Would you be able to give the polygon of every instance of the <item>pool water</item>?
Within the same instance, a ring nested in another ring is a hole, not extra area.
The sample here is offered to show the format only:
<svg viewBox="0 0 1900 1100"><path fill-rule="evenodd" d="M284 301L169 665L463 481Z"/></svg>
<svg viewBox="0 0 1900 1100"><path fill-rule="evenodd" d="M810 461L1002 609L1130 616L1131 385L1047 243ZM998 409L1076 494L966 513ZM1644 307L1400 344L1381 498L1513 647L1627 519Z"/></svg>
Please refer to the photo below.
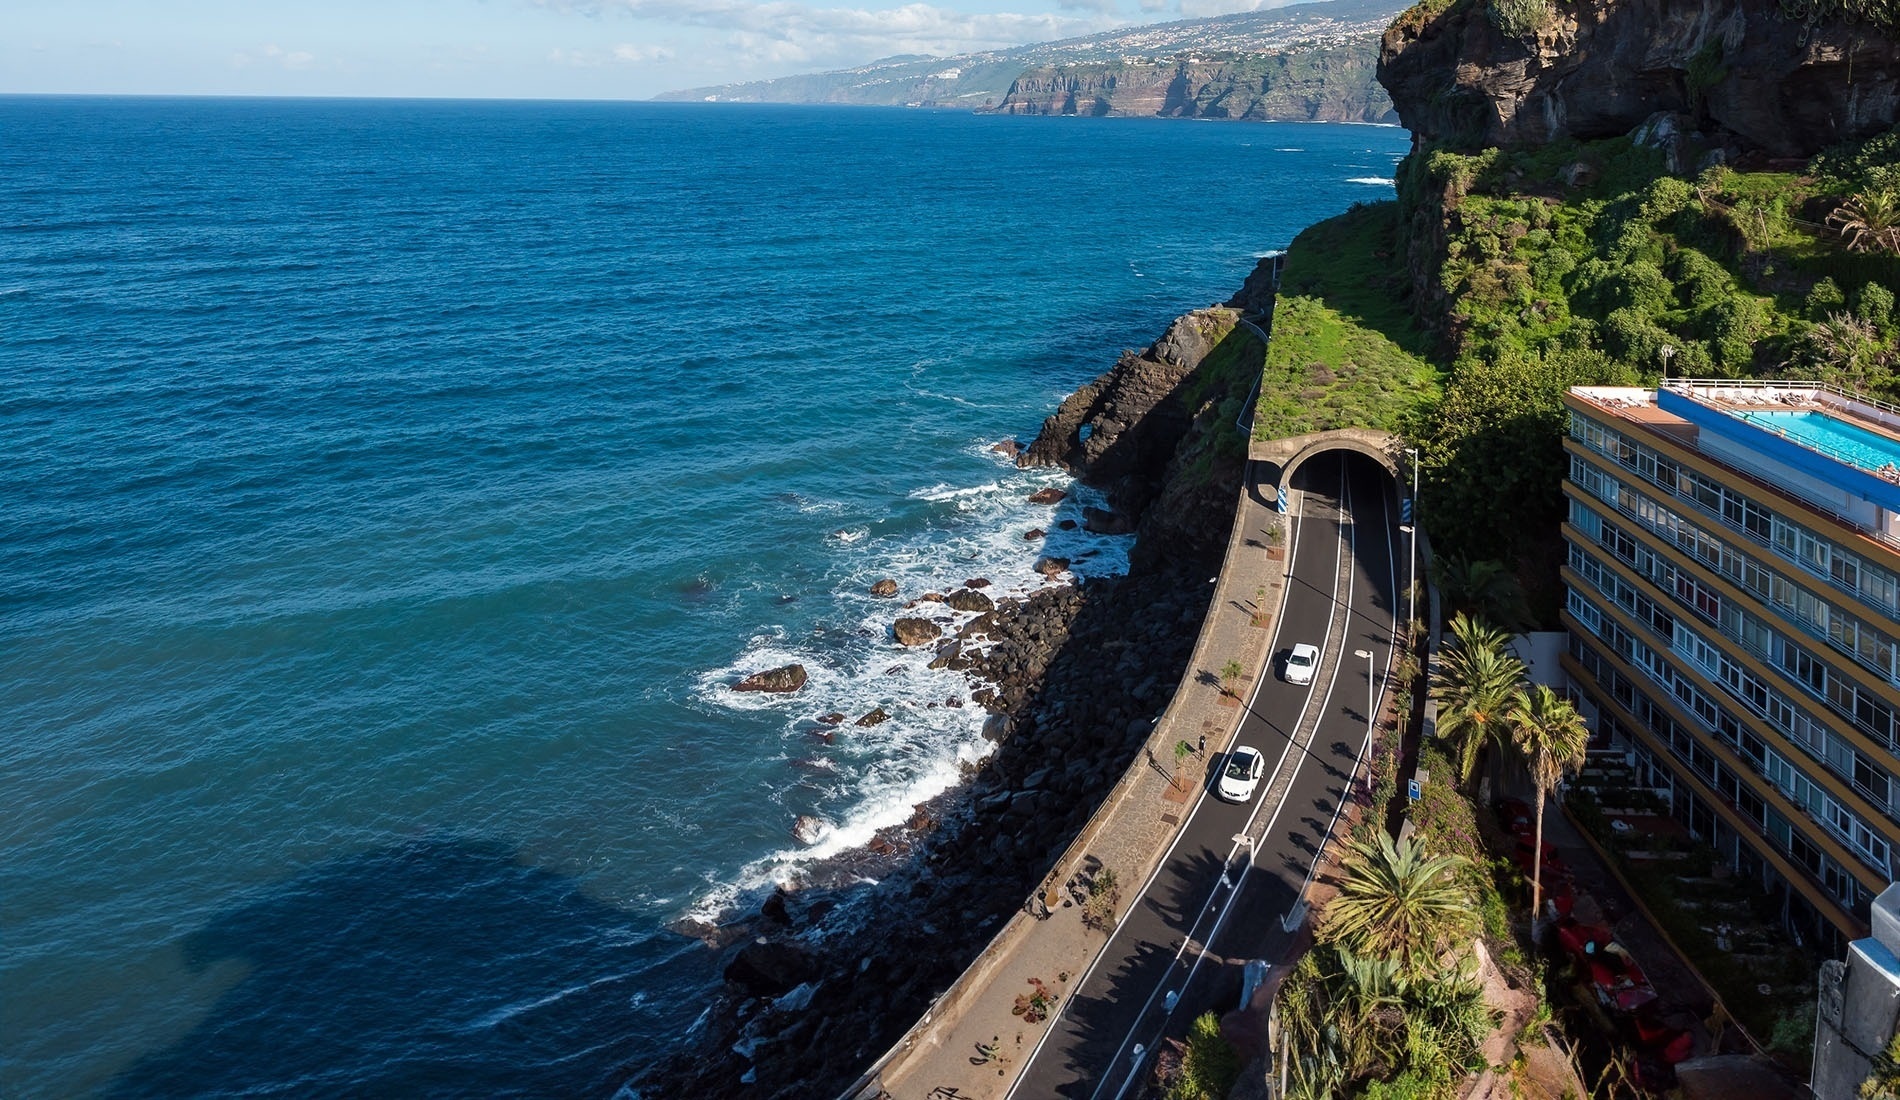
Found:
<svg viewBox="0 0 1900 1100"><path fill-rule="evenodd" d="M1792 441L1867 470L1876 472L1888 465L1900 466L1900 440L1896 440L1822 412L1805 410L1793 411L1736 412L1738 418L1779 434Z"/></svg>

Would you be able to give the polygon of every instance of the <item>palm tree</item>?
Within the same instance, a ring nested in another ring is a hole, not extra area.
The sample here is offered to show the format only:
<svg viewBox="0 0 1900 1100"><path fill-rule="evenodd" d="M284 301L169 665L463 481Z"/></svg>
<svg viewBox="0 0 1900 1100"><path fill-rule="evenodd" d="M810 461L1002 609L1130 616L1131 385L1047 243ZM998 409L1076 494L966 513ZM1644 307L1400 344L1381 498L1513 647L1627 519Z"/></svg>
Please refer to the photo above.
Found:
<svg viewBox="0 0 1900 1100"><path fill-rule="evenodd" d="M1480 620L1460 614L1450 622L1452 641L1440 657L1431 679L1431 693L1438 703L1437 735L1456 746L1460 782L1470 783L1478 760L1487 742L1501 740L1507 728L1506 717L1525 674L1523 663L1507 650L1507 636Z"/></svg>
<svg viewBox="0 0 1900 1100"><path fill-rule="evenodd" d="M1552 788L1566 776L1576 771L1584 762L1589 734L1583 719L1569 702L1556 694L1549 686L1539 684L1527 691L1520 691L1509 716L1515 744L1523 756L1537 789L1533 859L1533 892L1532 915L1535 923L1541 910L1542 838L1545 802Z"/></svg>
<svg viewBox="0 0 1900 1100"><path fill-rule="evenodd" d="M1853 195L1827 217L1826 222L1831 227L1837 227L1851 251L1883 251L1900 253L1900 196L1891 190L1869 188Z"/></svg>
<svg viewBox="0 0 1900 1100"><path fill-rule="evenodd" d="M1454 874L1468 862L1461 856L1430 856L1410 839L1396 843L1382 832L1375 840L1353 843L1346 860L1339 893L1327 906L1322 938L1354 956L1397 961L1407 974L1425 974L1453 941L1474 931L1476 919L1466 891L1454 880Z"/></svg>

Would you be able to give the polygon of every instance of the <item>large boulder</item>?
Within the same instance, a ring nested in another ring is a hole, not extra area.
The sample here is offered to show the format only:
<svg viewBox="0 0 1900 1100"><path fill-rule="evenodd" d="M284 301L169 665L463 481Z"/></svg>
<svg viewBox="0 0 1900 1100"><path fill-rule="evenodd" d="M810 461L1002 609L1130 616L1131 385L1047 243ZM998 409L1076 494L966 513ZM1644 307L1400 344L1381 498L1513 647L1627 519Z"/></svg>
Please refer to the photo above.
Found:
<svg viewBox="0 0 1900 1100"><path fill-rule="evenodd" d="M1044 505L1054 505L1062 502L1068 496L1064 490L1048 487L1036 491L1027 498L1029 503Z"/></svg>
<svg viewBox="0 0 1900 1100"><path fill-rule="evenodd" d="M946 605L956 610L966 612L985 612L993 610L995 606L994 601L987 595L981 592L968 589L960 589L947 595L945 599Z"/></svg>
<svg viewBox="0 0 1900 1100"><path fill-rule="evenodd" d="M1037 558L1032 567L1035 572L1046 577L1054 577L1069 569L1071 563L1069 559L1063 557L1043 556Z"/></svg>
<svg viewBox="0 0 1900 1100"><path fill-rule="evenodd" d="M775 997L782 995L816 976L817 964L805 949L794 943L762 940L745 945L723 971L725 979L739 985L752 995Z"/></svg>
<svg viewBox="0 0 1900 1100"><path fill-rule="evenodd" d="M893 625L893 634L898 643L907 647L921 645L934 641L942 635L942 628L935 622L928 619L912 617L904 617L896 620Z"/></svg>
<svg viewBox="0 0 1900 1100"><path fill-rule="evenodd" d="M731 687L733 691L744 692L788 693L798 691L807 681L808 675L806 669L800 664L795 663L752 674Z"/></svg>
<svg viewBox="0 0 1900 1100"><path fill-rule="evenodd" d="M898 586L896 580L889 578L877 580L870 588L870 593L874 596L882 598L895 597L898 592Z"/></svg>
<svg viewBox="0 0 1900 1100"><path fill-rule="evenodd" d="M1091 533L1107 535L1119 535L1131 533L1135 528L1135 523L1124 513L1090 507L1084 509L1083 528Z"/></svg>

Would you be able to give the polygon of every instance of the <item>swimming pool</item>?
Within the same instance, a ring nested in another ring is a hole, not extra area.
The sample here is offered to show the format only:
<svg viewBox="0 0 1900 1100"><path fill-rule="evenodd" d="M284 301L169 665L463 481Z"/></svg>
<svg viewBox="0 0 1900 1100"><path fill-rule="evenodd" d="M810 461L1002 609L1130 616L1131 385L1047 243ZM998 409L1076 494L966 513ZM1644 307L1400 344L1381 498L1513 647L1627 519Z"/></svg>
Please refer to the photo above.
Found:
<svg viewBox="0 0 1900 1100"><path fill-rule="evenodd" d="M1888 466L1900 467L1900 440L1896 440L1819 411L1750 411L1734 410L1731 415L1833 458L1850 463L1870 472L1877 472Z"/></svg>

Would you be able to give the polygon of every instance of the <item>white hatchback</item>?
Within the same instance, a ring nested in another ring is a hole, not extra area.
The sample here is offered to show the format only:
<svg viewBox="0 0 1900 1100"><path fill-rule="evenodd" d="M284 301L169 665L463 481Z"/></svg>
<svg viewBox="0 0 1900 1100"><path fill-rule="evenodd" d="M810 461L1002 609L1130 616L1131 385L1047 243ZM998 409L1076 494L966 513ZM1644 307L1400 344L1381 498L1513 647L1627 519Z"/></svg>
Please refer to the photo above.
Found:
<svg viewBox="0 0 1900 1100"><path fill-rule="evenodd" d="M1227 755L1216 788L1217 795L1225 800L1244 803L1251 800L1264 770L1264 758L1257 750L1246 746L1238 746Z"/></svg>
<svg viewBox="0 0 1900 1100"><path fill-rule="evenodd" d="M1294 645L1286 660L1284 668L1284 679L1291 684L1300 685L1311 685L1319 658L1320 652L1316 646L1304 643Z"/></svg>

